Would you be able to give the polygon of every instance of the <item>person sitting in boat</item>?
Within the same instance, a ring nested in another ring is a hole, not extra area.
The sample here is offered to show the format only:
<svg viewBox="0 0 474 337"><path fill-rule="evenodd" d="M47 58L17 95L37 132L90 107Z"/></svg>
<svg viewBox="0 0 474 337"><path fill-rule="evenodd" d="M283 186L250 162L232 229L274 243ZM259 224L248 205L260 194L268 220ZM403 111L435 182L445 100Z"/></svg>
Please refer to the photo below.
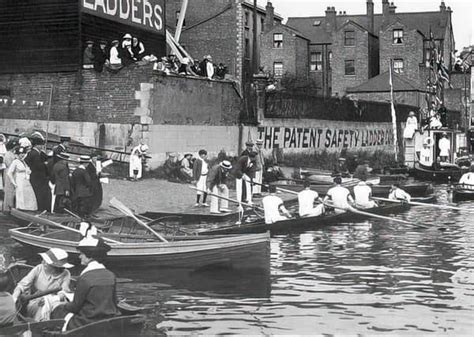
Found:
<svg viewBox="0 0 474 337"><path fill-rule="evenodd" d="M367 209L372 208L377 206L377 203L373 200L371 200L372 194L372 188L367 184L365 179L361 179L361 180L354 188L355 206L358 208Z"/></svg>
<svg viewBox="0 0 474 337"><path fill-rule="evenodd" d="M337 159L339 160L338 161L333 170L333 176L350 177L350 173L347 167L346 162L346 158L342 157L341 157Z"/></svg>
<svg viewBox="0 0 474 337"><path fill-rule="evenodd" d="M474 165L473 163L470 167L470 171L466 173L463 174L459 181L459 184L463 184L470 185L474 186Z"/></svg>
<svg viewBox="0 0 474 337"><path fill-rule="evenodd" d="M431 138L426 138L423 143L423 147L420 152L419 157L419 163L421 167L428 169L432 169L434 161L433 160L433 149L431 148L432 140Z"/></svg>
<svg viewBox="0 0 474 337"><path fill-rule="evenodd" d="M100 238L91 236L87 236L79 242L77 249L80 252L79 257L82 265L86 266L78 278L73 300L63 305L62 309L68 313L66 316L65 330L70 330L104 319L120 315L120 313L117 307L116 288L116 278L114 274L105 268L102 262L111 248Z"/></svg>
<svg viewBox="0 0 474 337"><path fill-rule="evenodd" d="M15 323L17 310L16 311L15 300L11 294L6 291L9 285L9 278L6 270L0 270L0 328L11 326Z"/></svg>
<svg viewBox="0 0 474 337"><path fill-rule="evenodd" d="M341 176L334 177L335 186L329 189L324 199L324 202L331 200L334 207L336 213L345 213L347 208L351 207L351 204L354 204L354 200L351 195L349 190L345 187L341 186L342 182Z"/></svg>
<svg viewBox="0 0 474 337"><path fill-rule="evenodd" d="M264 210L265 218L265 223L270 224L274 223L278 221L285 220L292 217L291 215L285 207L283 202L280 197L276 196L276 186L270 184L269 189L269 195L265 196L262 200Z"/></svg>
<svg viewBox="0 0 474 337"><path fill-rule="evenodd" d="M353 178L359 179L365 181L368 179L369 175L372 170L369 165L369 161L365 160L362 164L358 165L353 175Z"/></svg>
<svg viewBox="0 0 474 337"><path fill-rule="evenodd" d="M316 191L311 190L311 184L309 180L305 180L303 185L305 189L298 193L299 215L302 217L314 216L318 216L324 213L324 206L321 199ZM314 206L315 199L322 203L315 207Z"/></svg>
<svg viewBox="0 0 474 337"><path fill-rule="evenodd" d="M62 249L56 248L50 248L47 252L38 254L43 258L42 263L33 268L17 285L13 293L13 298L21 303L23 295L27 295L50 290L58 288L63 289L56 294L51 294L29 301L26 306L26 315L36 321L48 321L53 310L67 299L67 294L71 292L69 287L71 278L70 272L66 269L74 267L68 263L68 253Z"/></svg>
<svg viewBox="0 0 474 337"><path fill-rule="evenodd" d="M391 187L391 190L389 194L388 199L393 200L397 200L409 202L411 201L411 197L410 194L409 194L402 189L401 189L399 184L397 183L393 183Z"/></svg>

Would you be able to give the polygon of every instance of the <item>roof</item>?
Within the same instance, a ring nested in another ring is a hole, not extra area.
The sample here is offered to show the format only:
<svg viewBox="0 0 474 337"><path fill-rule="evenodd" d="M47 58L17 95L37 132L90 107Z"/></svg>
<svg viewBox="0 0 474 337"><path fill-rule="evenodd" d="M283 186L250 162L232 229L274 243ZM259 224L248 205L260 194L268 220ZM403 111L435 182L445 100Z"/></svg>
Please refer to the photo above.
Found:
<svg viewBox="0 0 474 337"><path fill-rule="evenodd" d="M442 13L438 11L435 12L394 13L398 20L410 29L419 30L425 37L429 37L430 28L435 39L444 39L444 35L445 29L441 26L445 24L442 20ZM287 24L294 27L311 40L312 43L332 43L331 32L326 32L326 26L327 20L326 16L315 16L313 17L292 17L288 18ZM350 20L363 27L368 31L367 18L365 13L360 15L336 15L336 21L337 27L341 27L346 21ZM374 32L377 37L381 29L383 18L383 14L374 14ZM316 21L321 21L318 26L312 25Z"/></svg>
<svg viewBox="0 0 474 337"><path fill-rule="evenodd" d="M300 32L296 29L290 26L283 24L280 25L275 25L268 31L273 31L273 29L278 27L282 27L289 30L290 31L296 36L306 40L309 41L311 40L305 36ZM265 31L264 33L266 33Z"/></svg>
<svg viewBox="0 0 474 337"><path fill-rule="evenodd" d="M390 92L389 77L389 72L387 71L369 79L367 82L355 87L348 88L346 89L347 93L358 93L381 92ZM419 85L405 78L404 76L394 73L392 74L393 84L393 92L408 91L425 91Z"/></svg>
<svg viewBox="0 0 474 337"><path fill-rule="evenodd" d="M253 9L253 1L251 4L250 0L244 0L241 4L250 9ZM257 12L262 13L260 14L266 15L266 8L261 6L258 6L257 4ZM283 17L279 14L275 12L274 13L274 18L280 21L284 20L283 19Z"/></svg>

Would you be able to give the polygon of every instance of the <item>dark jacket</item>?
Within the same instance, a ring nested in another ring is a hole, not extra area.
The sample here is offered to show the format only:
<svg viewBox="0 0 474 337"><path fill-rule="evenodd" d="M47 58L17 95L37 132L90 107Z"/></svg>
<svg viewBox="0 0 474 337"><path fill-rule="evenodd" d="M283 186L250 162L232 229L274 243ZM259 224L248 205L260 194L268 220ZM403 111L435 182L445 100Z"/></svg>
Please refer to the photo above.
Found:
<svg viewBox="0 0 474 337"><path fill-rule="evenodd" d="M53 167L53 173L51 177L51 183L55 184L54 195L66 195L65 191L71 192L71 188L69 176L70 170L69 172L69 167L67 161L63 160L59 160Z"/></svg>
<svg viewBox="0 0 474 337"><path fill-rule="evenodd" d="M114 274L106 269L97 269L86 272L82 275L78 279L73 301L65 304L65 310L75 314L68 324L67 331L96 321L120 315L117 308L116 289L116 279Z"/></svg>
<svg viewBox="0 0 474 337"><path fill-rule="evenodd" d="M198 180L199 180L202 174L202 166L203 159L197 157L193 165L193 179L197 181Z"/></svg>
<svg viewBox="0 0 474 337"><path fill-rule="evenodd" d="M206 182L208 190L212 190L213 187L216 186L223 184L227 185L227 179L229 174L227 170L225 170L218 164L214 165L209 171L207 178L207 182Z"/></svg>
<svg viewBox="0 0 474 337"><path fill-rule="evenodd" d="M98 72L102 72L104 65L106 62L108 58L109 51L106 49L101 49L100 47L94 50L94 70Z"/></svg>
<svg viewBox="0 0 474 337"><path fill-rule="evenodd" d="M31 170L30 178L30 182L33 188L37 202L38 208L41 211L50 209L51 200L51 196L50 189L48 183L49 178L48 169L46 163L47 157L43 152L36 148L30 150L24 160Z"/></svg>
<svg viewBox="0 0 474 337"><path fill-rule="evenodd" d="M77 167L73 172L71 178L71 182L73 194L73 198L81 198L88 197L92 196L91 186L92 180L89 174L86 169L81 167Z"/></svg>
<svg viewBox="0 0 474 337"><path fill-rule="evenodd" d="M237 160L235 164L233 164L233 167L231 173L236 179L241 179L244 174L251 178L255 178L255 164L256 163L252 162L249 163L249 157L247 156L242 156L237 159Z"/></svg>

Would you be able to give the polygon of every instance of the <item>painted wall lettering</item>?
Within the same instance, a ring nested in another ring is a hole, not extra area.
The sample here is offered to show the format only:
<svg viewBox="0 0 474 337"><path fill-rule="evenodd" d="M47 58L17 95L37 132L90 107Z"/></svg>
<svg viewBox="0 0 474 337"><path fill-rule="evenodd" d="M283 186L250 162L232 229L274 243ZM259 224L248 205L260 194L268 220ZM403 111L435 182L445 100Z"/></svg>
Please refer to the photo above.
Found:
<svg viewBox="0 0 474 337"><path fill-rule="evenodd" d="M269 126L257 127L257 133L256 137L264 140L264 148L269 149L277 148L290 149L304 149L308 148L321 149L341 149L345 147L349 148L380 147L389 146L393 144L393 136L391 127L370 129L349 129L327 128L278 127Z"/></svg>
<svg viewBox="0 0 474 337"><path fill-rule="evenodd" d="M86 13L140 28L152 31L156 33L164 34L164 28L165 24L164 19L164 0L81 0L82 7L82 11Z"/></svg>

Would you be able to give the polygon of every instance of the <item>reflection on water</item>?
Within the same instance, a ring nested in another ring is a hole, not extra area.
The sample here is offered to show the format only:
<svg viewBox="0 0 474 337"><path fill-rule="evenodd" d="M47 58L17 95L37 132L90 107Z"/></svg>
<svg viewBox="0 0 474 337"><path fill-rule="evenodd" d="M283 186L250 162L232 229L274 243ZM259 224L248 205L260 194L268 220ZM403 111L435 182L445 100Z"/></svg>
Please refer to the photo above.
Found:
<svg viewBox="0 0 474 337"><path fill-rule="evenodd" d="M147 270L139 272L117 271L120 294L135 303L151 304L156 306L147 314L149 318L144 333L153 334L362 334L403 334L408 335L428 333L459 335L472 335L474 324L472 319L474 306L474 226L472 213L453 211L424 207L417 207L396 216L401 219L431 225L430 230L381 220L375 220L322 227L309 232L280 235L271 239L271 275L260 270L213 269L197 271L183 270ZM442 203L447 203L448 195L441 188L438 192ZM474 207L474 202L463 202L462 207ZM12 243L5 239L9 252Z"/></svg>

